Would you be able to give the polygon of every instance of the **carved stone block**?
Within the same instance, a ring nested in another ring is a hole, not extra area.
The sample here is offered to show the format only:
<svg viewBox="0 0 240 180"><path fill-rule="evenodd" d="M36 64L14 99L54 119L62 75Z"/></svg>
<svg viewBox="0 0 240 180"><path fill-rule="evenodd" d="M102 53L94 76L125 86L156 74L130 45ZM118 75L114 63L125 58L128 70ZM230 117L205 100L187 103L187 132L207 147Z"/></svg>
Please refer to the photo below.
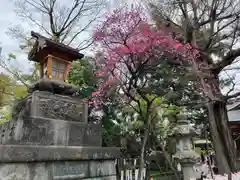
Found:
<svg viewBox="0 0 240 180"><path fill-rule="evenodd" d="M3 137L1 137L1 144L14 144L37 145L54 145L75 146L80 146L84 145L89 146L101 146L102 141L101 128L101 124L88 124L80 122L65 121L57 120L51 120L43 118L30 118L25 117L24 119L19 119L14 125L11 120L9 123L2 127L2 131L0 133Z"/></svg>
<svg viewBox="0 0 240 180"><path fill-rule="evenodd" d="M63 120L68 121L83 122L87 122L87 115L88 111L87 104L85 101L80 99L76 97L65 96L56 94L53 94L49 92L35 91L32 95L31 113L30 114L31 117L40 117L50 119Z"/></svg>

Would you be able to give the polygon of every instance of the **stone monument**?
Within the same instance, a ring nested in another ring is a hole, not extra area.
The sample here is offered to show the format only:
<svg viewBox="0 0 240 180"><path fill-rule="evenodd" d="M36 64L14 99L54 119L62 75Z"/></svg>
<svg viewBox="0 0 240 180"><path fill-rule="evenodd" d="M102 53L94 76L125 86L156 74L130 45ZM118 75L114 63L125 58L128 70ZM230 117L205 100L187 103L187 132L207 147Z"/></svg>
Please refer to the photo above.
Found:
<svg viewBox="0 0 240 180"><path fill-rule="evenodd" d="M197 163L200 162L200 155L198 154L194 151L193 138L194 136L198 135L198 134L183 114L181 114L177 123L177 125L172 131L170 135L172 137L176 138L176 152L173 156L180 164L182 168L184 179L184 180L188 180L191 178L200 178L201 174L202 173L195 168Z"/></svg>
<svg viewBox="0 0 240 180"><path fill-rule="evenodd" d="M29 59L41 63L41 79L34 84L29 89L29 95L15 105L12 120L0 126L0 180L78 180L82 179L93 180L116 180L115 160L119 157L119 148L102 148L102 143L101 124L96 124L88 122L88 106L87 101L75 96L78 88L66 83L70 63L74 58L79 59L84 56L75 50L46 38L36 33L32 32L32 36L37 39L33 49L29 55Z"/></svg>

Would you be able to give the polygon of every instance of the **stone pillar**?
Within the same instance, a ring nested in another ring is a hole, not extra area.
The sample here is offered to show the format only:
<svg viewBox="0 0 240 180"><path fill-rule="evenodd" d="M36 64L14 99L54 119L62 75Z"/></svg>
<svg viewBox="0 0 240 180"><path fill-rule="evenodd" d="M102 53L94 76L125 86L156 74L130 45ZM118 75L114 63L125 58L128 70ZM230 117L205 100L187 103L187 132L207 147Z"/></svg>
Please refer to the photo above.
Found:
<svg viewBox="0 0 240 180"><path fill-rule="evenodd" d="M176 127L172 130L170 136L176 138L176 152L173 156L181 165L183 173L184 179L184 180L188 180L191 178L199 178L201 172L197 172L195 167L196 163L200 161L200 155L195 152L194 149L193 141L193 137L197 135L197 133L193 127L190 124L188 120L185 120L185 117L181 115Z"/></svg>
<svg viewBox="0 0 240 180"><path fill-rule="evenodd" d="M16 105L14 115L12 120L0 127L0 180L76 180L80 179L95 180L116 180L115 158L118 158L120 153L119 148L102 148L102 141L101 124L95 124L88 122L88 104L83 100L70 95L69 84L56 82L48 79L48 83L54 87L52 89L65 93L60 94L56 94L46 91L38 91L39 86L35 86L30 95ZM47 84L41 80L38 84L42 83Z"/></svg>

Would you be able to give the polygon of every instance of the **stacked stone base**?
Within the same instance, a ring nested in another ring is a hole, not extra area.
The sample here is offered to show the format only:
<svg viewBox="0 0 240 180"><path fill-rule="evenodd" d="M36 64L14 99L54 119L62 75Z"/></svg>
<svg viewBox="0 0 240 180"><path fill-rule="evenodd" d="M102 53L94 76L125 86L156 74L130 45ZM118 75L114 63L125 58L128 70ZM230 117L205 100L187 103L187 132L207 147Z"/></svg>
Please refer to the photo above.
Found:
<svg viewBox="0 0 240 180"><path fill-rule="evenodd" d="M88 122L88 111L87 102L76 97L65 95L54 94L50 92L40 91L35 91L23 100L17 103L13 112L13 119L0 127L0 180L87 180L116 180L116 174L115 161L119 156L119 148L102 148L102 141L101 123Z"/></svg>
<svg viewBox="0 0 240 180"><path fill-rule="evenodd" d="M88 147L74 146L69 147L65 146L45 146L5 145L1 145L0 148L1 155L0 158L0 179L3 180L78 180L82 179L87 180L116 180L116 175L115 160L119 155L119 149L117 148Z"/></svg>

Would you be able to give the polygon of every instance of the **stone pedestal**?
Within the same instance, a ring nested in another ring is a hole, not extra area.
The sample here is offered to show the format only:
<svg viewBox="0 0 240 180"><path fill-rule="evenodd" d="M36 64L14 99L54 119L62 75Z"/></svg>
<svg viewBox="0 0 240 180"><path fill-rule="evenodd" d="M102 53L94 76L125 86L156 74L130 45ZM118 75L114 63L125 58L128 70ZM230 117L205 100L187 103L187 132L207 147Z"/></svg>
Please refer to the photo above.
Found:
<svg viewBox="0 0 240 180"><path fill-rule="evenodd" d="M2 125L0 131L0 180L72 180L86 179L103 180L116 180L115 159L119 157L119 148L105 148L101 147L102 141L101 128L101 124L90 124L87 120L87 104L83 100L70 96L53 94L49 92L39 91L35 91L24 100L18 104L15 108L14 118L6 124Z"/></svg>
<svg viewBox="0 0 240 180"><path fill-rule="evenodd" d="M3 180L68 180L72 179L76 180L83 179L116 180L115 159L118 155L118 148L81 147L71 146L73 147L59 146L45 146L27 145L1 145L0 148L1 153L0 162L0 179Z"/></svg>
<svg viewBox="0 0 240 180"><path fill-rule="evenodd" d="M192 163L188 163L190 164L186 164L182 165L182 168L184 180L190 180L192 178L199 178L201 177L196 177L196 172L194 168L194 164Z"/></svg>

